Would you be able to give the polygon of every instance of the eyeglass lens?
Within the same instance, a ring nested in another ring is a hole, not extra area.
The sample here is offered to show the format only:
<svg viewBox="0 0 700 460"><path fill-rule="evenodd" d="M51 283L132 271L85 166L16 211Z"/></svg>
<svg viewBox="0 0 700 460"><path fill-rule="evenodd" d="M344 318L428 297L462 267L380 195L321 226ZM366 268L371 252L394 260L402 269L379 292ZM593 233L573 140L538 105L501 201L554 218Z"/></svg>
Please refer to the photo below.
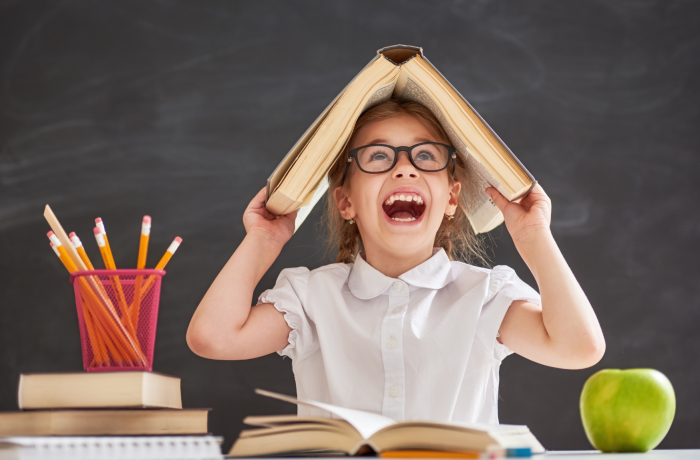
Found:
<svg viewBox="0 0 700 460"><path fill-rule="evenodd" d="M385 146L374 145L360 149L357 153L358 162L360 167L366 171L373 172L382 172L387 171L391 168L396 154L394 150ZM438 144L423 144L412 148L411 155L414 162L419 168L428 171L436 171L444 168L449 160L449 152L447 148Z"/></svg>

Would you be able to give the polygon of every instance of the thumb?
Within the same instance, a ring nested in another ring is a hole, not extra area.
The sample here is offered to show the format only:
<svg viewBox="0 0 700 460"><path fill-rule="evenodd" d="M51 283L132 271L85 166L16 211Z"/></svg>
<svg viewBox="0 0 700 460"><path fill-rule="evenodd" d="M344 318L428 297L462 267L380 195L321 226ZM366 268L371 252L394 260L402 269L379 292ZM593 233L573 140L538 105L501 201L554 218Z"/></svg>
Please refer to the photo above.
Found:
<svg viewBox="0 0 700 460"><path fill-rule="evenodd" d="M510 203L498 190L493 187L489 187L485 189L485 191L496 205L503 214L506 207Z"/></svg>
<svg viewBox="0 0 700 460"><path fill-rule="evenodd" d="M284 217L289 219L293 222L295 222L297 214L298 214L299 210L299 208L285 215L284 216Z"/></svg>

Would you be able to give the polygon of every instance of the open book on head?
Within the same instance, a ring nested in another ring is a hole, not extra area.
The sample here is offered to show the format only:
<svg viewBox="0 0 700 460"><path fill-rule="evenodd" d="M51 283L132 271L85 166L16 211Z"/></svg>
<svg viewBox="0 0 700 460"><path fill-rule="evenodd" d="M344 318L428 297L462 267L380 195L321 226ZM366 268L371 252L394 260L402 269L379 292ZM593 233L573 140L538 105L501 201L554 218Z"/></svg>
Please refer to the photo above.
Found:
<svg viewBox="0 0 700 460"><path fill-rule="evenodd" d="M368 453L410 449L419 450L436 450L456 452L483 451L490 447L511 448L530 448L532 453L541 453L545 450L526 426L508 425L492 425L468 423L439 423L427 421L397 422L381 415L307 400L299 400L289 396L257 389L258 394L296 404L309 406L329 412L334 418L313 417L289 415L269 416L249 416L244 419L244 423L261 428L242 431L229 452L230 456L242 457L302 453L332 453L348 455L360 455Z"/></svg>
<svg viewBox="0 0 700 460"><path fill-rule="evenodd" d="M473 180L477 182L478 196L472 197L468 217L475 233L488 232L503 222L502 214L484 191L490 185L513 202L527 195L536 182L534 178L504 143L466 100L423 55L422 47L397 45L380 49L377 54L341 92L307 130L287 154L268 179L266 208L275 215L285 215L297 209L296 228L303 222L312 208L328 188L327 174L349 141L355 124L361 114L372 107L393 97L419 103L429 109L439 121L453 145L471 170Z"/></svg>

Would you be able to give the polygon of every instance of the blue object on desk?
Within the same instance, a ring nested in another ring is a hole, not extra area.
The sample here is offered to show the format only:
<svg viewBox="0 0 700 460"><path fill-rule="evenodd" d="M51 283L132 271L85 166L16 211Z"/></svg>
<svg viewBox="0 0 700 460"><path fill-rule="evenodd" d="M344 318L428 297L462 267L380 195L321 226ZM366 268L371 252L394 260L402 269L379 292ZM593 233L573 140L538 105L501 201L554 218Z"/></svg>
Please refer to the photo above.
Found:
<svg viewBox="0 0 700 460"><path fill-rule="evenodd" d="M527 447L523 447L525 448L512 448L506 449L506 457L531 457L532 453L531 448Z"/></svg>

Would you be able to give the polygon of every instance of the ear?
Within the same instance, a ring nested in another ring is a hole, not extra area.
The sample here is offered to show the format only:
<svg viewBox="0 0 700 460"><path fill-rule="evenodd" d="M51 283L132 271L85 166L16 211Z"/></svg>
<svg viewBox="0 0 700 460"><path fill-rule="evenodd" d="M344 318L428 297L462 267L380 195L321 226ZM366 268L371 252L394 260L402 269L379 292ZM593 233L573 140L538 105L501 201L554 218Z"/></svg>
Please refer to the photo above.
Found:
<svg viewBox="0 0 700 460"><path fill-rule="evenodd" d="M448 202L445 209L445 214L450 215L454 215L457 209L458 203L458 196L461 190L461 183L455 180L449 192L449 197Z"/></svg>
<svg viewBox="0 0 700 460"><path fill-rule="evenodd" d="M356 216L356 213L353 206L350 198L346 190L342 187L336 187L333 194L336 205L338 208L342 217L347 220L352 219Z"/></svg>

